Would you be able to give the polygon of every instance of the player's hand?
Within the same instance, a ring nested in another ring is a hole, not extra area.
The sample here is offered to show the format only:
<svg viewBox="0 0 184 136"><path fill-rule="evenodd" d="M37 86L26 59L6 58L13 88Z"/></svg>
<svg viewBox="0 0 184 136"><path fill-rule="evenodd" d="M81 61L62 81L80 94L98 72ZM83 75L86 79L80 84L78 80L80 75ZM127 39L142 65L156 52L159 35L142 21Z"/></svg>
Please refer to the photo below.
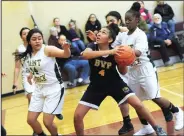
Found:
<svg viewBox="0 0 184 136"><path fill-rule="evenodd" d="M65 51L65 49L69 49L70 47L70 43L66 42L65 41L62 45L62 47Z"/></svg>
<svg viewBox="0 0 184 136"><path fill-rule="evenodd" d="M120 54L122 54L124 50L123 47L124 46L119 45L121 46L116 46L113 50L112 48L112 53L110 54L120 56Z"/></svg>
<svg viewBox="0 0 184 136"><path fill-rule="evenodd" d="M18 87L17 83L14 83L12 87L13 93L16 94L16 92L18 88Z"/></svg>
<svg viewBox="0 0 184 136"><path fill-rule="evenodd" d="M27 80L30 85L32 85L32 80L33 76L31 72L29 76L27 76Z"/></svg>
<svg viewBox="0 0 184 136"><path fill-rule="evenodd" d="M120 32L127 32L130 31L126 28L128 27L125 27L119 26L120 30Z"/></svg>
<svg viewBox="0 0 184 136"><path fill-rule="evenodd" d="M96 41L96 34L90 30L89 30L85 32L87 33L86 34L92 41Z"/></svg>
<svg viewBox="0 0 184 136"><path fill-rule="evenodd" d="M8 76L4 73L1 73L2 78L3 77L4 77Z"/></svg>
<svg viewBox="0 0 184 136"><path fill-rule="evenodd" d="M168 39L163 41L166 42L164 43L168 46L172 44L172 41Z"/></svg>
<svg viewBox="0 0 184 136"><path fill-rule="evenodd" d="M96 35L99 33L97 32L99 31L95 30L94 33Z"/></svg>

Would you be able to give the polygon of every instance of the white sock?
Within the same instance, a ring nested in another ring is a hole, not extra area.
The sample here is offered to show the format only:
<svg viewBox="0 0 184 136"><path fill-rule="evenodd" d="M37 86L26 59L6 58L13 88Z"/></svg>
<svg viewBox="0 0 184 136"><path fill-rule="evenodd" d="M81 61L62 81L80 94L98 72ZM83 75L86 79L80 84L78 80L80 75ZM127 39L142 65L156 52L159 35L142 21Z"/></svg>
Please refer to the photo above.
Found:
<svg viewBox="0 0 184 136"><path fill-rule="evenodd" d="M82 78L79 78L78 81L79 82L81 83L83 80Z"/></svg>

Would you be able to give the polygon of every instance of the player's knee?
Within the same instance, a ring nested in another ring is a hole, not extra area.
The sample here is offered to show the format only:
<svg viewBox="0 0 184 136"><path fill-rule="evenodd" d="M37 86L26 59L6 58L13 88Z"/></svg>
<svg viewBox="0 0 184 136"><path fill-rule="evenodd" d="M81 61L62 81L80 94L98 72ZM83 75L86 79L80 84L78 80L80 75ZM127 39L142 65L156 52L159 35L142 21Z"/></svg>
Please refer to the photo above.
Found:
<svg viewBox="0 0 184 136"><path fill-rule="evenodd" d="M83 120L84 116L82 116L79 112L75 112L74 117L74 122L78 122Z"/></svg>
<svg viewBox="0 0 184 136"><path fill-rule="evenodd" d="M144 108L144 106L140 100L139 102L137 102L131 105L136 111L138 111Z"/></svg>
<svg viewBox="0 0 184 136"><path fill-rule="evenodd" d="M27 118L27 122L29 125L33 125L36 121L36 120L30 117Z"/></svg>
<svg viewBox="0 0 184 136"><path fill-rule="evenodd" d="M171 121L173 118L173 116L169 109L170 108L162 108L162 111L166 121L167 122Z"/></svg>
<svg viewBox="0 0 184 136"><path fill-rule="evenodd" d="M47 119L44 119L43 122L46 128L48 128L52 126L53 122Z"/></svg>
<svg viewBox="0 0 184 136"><path fill-rule="evenodd" d="M135 110L140 111L145 108L144 107L144 106L141 102L137 104L136 103Z"/></svg>

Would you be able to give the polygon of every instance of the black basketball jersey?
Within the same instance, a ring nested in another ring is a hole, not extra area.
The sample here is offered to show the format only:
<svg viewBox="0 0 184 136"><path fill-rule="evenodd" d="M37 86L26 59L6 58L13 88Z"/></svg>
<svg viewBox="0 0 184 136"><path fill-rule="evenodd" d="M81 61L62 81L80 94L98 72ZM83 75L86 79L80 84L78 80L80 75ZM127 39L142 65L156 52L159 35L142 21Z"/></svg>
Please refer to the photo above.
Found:
<svg viewBox="0 0 184 136"><path fill-rule="evenodd" d="M103 85L107 86L119 81L122 80L119 75L116 68L117 64L115 61L114 56L112 55L107 55L109 56L105 56L92 59L89 59L90 71L91 69L90 78L91 84L96 85L103 86ZM93 43L90 43L88 46L88 48L90 48L94 51L98 51L98 45Z"/></svg>

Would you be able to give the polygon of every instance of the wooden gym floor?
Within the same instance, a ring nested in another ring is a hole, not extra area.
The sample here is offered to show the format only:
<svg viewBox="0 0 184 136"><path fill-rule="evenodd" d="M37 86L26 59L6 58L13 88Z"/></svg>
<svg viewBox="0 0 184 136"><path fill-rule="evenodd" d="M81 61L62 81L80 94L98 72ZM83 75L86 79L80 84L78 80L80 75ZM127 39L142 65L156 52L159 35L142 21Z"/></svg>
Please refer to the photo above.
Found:
<svg viewBox="0 0 184 136"><path fill-rule="evenodd" d="M101 105L98 111L91 110L87 115L84 120L85 126L85 134L94 135L118 135L118 131L121 127L122 123L121 124L122 119L120 111L115 101L111 97L107 97ZM2 98L2 110L5 110L5 126L8 135L31 135L32 131L26 121L28 105L27 100L23 94L18 94L13 96ZM161 90L161 95L168 99L176 105L183 108L183 81L184 63L178 63L173 66L169 67L158 68L159 81ZM61 121L55 118L55 122L58 128L59 133L65 135L70 135L74 134L73 117L75 109L87 86L77 87L73 89L66 89L65 101L64 105L63 112L64 119ZM150 110L157 121L159 125L160 125L166 129L166 125L163 117L159 107L150 101L143 102L146 107ZM132 107L130 107L130 116L134 125L136 131L141 127L136 114ZM42 118L42 113L39 118L45 132L49 135L49 133L43 125ZM179 131L173 133L177 135L183 135L183 129Z"/></svg>

